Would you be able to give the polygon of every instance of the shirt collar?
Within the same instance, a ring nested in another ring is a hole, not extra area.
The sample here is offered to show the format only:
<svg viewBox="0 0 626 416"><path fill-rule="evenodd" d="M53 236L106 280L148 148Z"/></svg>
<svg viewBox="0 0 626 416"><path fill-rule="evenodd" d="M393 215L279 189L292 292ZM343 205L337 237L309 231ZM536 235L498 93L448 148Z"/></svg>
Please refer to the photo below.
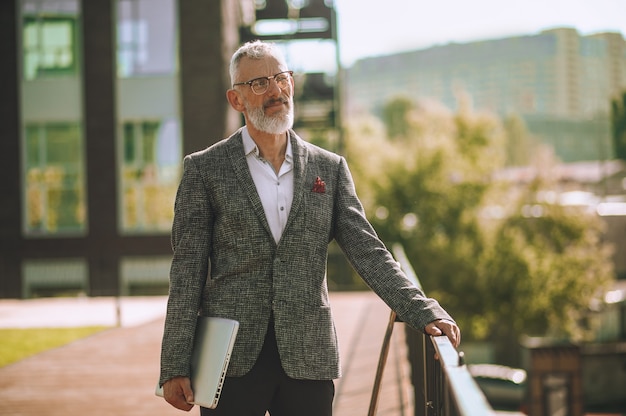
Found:
<svg viewBox="0 0 626 416"><path fill-rule="evenodd" d="M242 134L244 150L244 154L247 156L251 154L257 157L260 157L260 152L256 144L249 133L247 126L244 126L242 130ZM287 162L291 163L293 159L293 153L292 149L291 140L289 140L289 134L287 131L287 146L286 151L285 158Z"/></svg>

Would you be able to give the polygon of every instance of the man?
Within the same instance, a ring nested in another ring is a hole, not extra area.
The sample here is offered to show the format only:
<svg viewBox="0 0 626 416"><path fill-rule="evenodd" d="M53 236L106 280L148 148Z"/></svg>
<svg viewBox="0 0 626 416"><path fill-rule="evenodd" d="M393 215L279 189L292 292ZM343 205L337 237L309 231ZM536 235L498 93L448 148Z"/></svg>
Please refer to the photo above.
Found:
<svg viewBox="0 0 626 416"><path fill-rule="evenodd" d="M226 92L231 107L244 114L245 126L230 137L185 158L183 175L176 198L172 237L174 253L170 276L170 292L162 348L160 381L167 401L178 409L191 410L193 397L189 380L191 351L197 314L239 320L240 326L218 407L213 410L201 408L201 415L264 416L267 410L273 416L331 416L334 391L333 380L340 376L338 349L329 303L326 276L328 242L335 239L359 275L407 323L432 335L447 335L456 347L460 341L460 331L452 319L435 300L428 298L406 278L367 220L344 158L303 141L292 130L294 80L281 53L273 44L256 41L245 44L233 55L230 66L232 88Z"/></svg>

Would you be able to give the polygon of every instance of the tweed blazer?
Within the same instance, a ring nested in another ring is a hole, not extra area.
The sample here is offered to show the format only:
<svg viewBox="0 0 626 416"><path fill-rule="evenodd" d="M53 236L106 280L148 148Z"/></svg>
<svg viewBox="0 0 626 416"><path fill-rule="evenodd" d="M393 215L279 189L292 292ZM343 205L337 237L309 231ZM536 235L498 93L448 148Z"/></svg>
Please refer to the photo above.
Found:
<svg viewBox="0 0 626 416"><path fill-rule="evenodd" d="M420 330L433 320L450 317L434 299L428 298L407 279L366 218L345 159L340 156L305 142L292 131L288 132L294 159L294 192L292 205L284 232L278 244L273 238L244 153L241 129L234 134L204 150L185 157L183 174L176 197L172 234L173 258L170 274L170 290L162 345L160 384L175 376L188 376L195 324L198 315L225 317L239 321L240 325L227 376L242 376L250 370L261 350L270 317L273 312L279 354L285 371L291 378L327 380L338 378L341 374L336 334L329 302L326 274L328 244L334 239L366 284L393 309L403 321Z"/></svg>

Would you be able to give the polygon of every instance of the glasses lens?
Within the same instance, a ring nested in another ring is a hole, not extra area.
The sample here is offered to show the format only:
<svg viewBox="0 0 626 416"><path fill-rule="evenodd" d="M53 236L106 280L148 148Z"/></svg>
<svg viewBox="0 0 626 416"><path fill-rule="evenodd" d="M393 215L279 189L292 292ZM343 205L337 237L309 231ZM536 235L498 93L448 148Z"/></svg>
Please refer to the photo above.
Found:
<svg viewBox="0 0 626 416"><path fill-rule="evenodd" d="M289 74L288 73L284 73L276 76L275 79L277 83L281 89L285 89L287 87L289 78Z"/></svg>
<svg viewBox="0 0 626 416"><path fill-rule="evenodd" d="M251 81L250 85L254 93L258 95L262 94L266 92L270 84L270 80L272 77L270 79L266 78L259 78ZM290 76L289 72L287 72L278 74L273 77L280 89L284 89L288 88Z"/></svg>
<svg viewBox="0 0 626 416"><path fill-rule="evenodd" d="M251 84L251 87L256 94L263 94L267 89L269 85L269 80L266 78L255 79Z"/></svg>

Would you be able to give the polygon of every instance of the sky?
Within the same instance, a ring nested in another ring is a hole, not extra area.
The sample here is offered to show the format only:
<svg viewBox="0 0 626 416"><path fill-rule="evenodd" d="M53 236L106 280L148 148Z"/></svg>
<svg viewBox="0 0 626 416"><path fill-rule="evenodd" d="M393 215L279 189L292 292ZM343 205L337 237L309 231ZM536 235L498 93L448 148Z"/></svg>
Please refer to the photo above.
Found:
<svg viewBox="0 0 626 416"><path fill-rule="evenodd" d="M626 37L626 0L527 0L523 1L505 0L389 0L376 1L370 0L334 0L338 18L339 53L342 67L350 67L358 59L403 51L421 49L452 42L463 43L480 40L535 34L545 29L560 27L574 27L582 35L606 31L617 31ZM292 51L292 58L301 69L313 70L317 67L326 68L334 61L335 54L331 44L310 44L300 52Z"/></svg>

